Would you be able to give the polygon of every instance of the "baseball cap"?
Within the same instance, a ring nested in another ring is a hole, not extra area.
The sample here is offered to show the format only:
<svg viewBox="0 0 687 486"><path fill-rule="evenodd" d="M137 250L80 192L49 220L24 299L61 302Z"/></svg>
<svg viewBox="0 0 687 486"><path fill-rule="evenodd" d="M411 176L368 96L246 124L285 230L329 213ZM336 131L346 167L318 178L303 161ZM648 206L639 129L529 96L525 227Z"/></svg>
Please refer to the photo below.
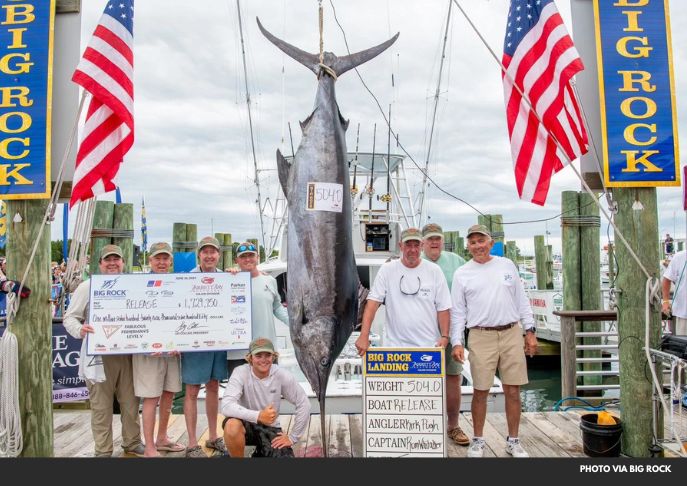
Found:
<svg viewBox="0 0 687 486"><path fill-rule="evenodd" d="M261 352L268 352L272 354L276 354L273 344L269 339L265 338L256 338L250 343L249 348L249 355L255 355Z"/></svg>
<svg viewBox="0 0 687 486"><path fill-rule="evenodd" d="M489 231L485 225L477 224L475 224L470 227L467 232L467 237L468 237L472 234L477 233L482 234L486 236L491 237L491 235Z"/></svg>
<svg viewBox="0 0 687 486"><path fill-rule="evenodd" d="M413 240L422 241L422 235L421 231L417 228L412 227L406 229L402 231L401 236L401 242L404 243L408 241Z"/></svg>
<svg viewBox="0 0 687 486"><path fill-rule="evenodd" d="M162 253L166 253L171 256L173 255L171 246L165 242L158 242L151 245L149 256L152 257Z"/></svg>
<svg viewBox="0 0 687 486"><path fill-rule="evenodd" d="M242 242L237 248L236 258L237 257L239 257L244 254L249 253L253 253L257 255L257 251L256 247L253 243L247 242Z"/></svg>
<svg viewBox="0 0 687 486"><path fill-rule="evenodd" d="M422 229L422 234L423 238L428 238L436 236L443 237L443 231L440 225L433 223L427 223Z"/></svg>
<svg viewBox="0 0 687 486"><path fill-rule="evenodd" d="M111 255L116 255L123 259L123 254L121 248L116 245L110 244L104 246L101 251L100 256L101 260Z"/></svg>
<svg viewBox="0 0 687 486"><path fill-rule="evenodd" d="M198 252L200 252L204 246L211 246L215 248L219 251L220 251L220 245L217 239L211 236L206 236L200 240L198 247Z"/></svg>

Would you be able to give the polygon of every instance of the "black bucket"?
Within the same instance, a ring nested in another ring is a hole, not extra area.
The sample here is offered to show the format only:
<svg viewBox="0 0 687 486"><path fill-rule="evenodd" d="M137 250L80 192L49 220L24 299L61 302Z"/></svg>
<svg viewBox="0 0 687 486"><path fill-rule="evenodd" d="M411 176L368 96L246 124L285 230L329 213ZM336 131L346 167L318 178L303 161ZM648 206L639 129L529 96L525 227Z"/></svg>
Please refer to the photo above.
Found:
<svg viewBox="0 0 687 486"><path fill-rule="evenodd" d="M621 449L621 443L622 425L619 418L613 417L616 423L613 425L601 425L597 423L598 414L582 414L580 421L580 429L582 430L583 450L586 455L592 457L619 457Z"/></svg>

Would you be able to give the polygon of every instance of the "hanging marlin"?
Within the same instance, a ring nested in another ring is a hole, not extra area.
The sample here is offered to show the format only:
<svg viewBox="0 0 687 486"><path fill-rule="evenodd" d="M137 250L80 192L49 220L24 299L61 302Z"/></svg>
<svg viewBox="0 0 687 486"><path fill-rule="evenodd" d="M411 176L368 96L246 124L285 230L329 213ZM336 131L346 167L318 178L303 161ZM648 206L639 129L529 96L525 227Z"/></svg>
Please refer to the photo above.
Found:
<svg viewBox="0 0 687 486"><path fill-rule="evenodd" d="M326 456L325 423L325 395L332 366L353 330L357 320L359 281L352 243L352 217L349 175L345 134L349 122L341 116L335 95L335 83L338 76L375 57L394 43L399 34L382 44L367 50L341 57L324 51L321 63L319 55L305 52L277 38L265 30L258 19L258 25L264 36L288 55L314 72L318 78L318 88L313 112L301 125L303 136L292 163L288 162L277 149L277 164L280 183L288 203L287 264L287 298L291 337L298 363L319 399L323 449Z"/></svg>

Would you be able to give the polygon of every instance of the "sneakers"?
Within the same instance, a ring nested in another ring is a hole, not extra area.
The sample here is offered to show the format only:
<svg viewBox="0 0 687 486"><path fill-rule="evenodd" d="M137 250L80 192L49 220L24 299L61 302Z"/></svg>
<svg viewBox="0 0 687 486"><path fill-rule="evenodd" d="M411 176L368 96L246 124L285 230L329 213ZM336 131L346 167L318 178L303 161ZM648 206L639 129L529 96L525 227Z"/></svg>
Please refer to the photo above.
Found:
<svg viewBox="0 0 687 486"><path fill-rule="evenodd" d="M125 453L129 455L132 455L138 457L144 457L145 455L145 448L143 444L139 442L139 444L134 447L135 448L124 449Z"/></svg>
<svg viewBox="0 0 687 486"><path fill-rule="evenodd" d="M470 444L470 440L461 428L458 426L448 431L448 437L453 440L457 444L463 446L467 446Z"/></svg>
<svg viewBox="0 0 687 486"><path fill-rule="evenodd" d="M506 452L516 458L526 458L530 456L522 446L518 438L508 438L507 441Z"/></svg>
<svg viewBox="0 0 687 486"><path fill-rule="evenodd" d="M486 443L483 438L473 437L470 443L469 447L467 451L467 457L475 458L479 458L483 457L484 451L485 445L486 447Z"/></svg>

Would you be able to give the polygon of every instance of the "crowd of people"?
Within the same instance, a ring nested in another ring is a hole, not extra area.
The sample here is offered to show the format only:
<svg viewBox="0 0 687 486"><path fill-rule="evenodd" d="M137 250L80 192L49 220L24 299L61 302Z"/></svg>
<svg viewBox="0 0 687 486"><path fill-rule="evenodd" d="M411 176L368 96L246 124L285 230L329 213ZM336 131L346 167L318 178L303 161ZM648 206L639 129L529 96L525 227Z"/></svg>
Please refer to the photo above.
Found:
<svg viewBox="0 0 687 486"><path fill-rule="evenodd" d="M191 272L249 272L252 282L252 341L247 351L103 355L104 378L99 381L87 380L91 404L91 423L96 457L113 456L112 418L115 399L119 403L122 425L122 447L126 453L142 457L157 457L161 451L182 453L187 457L229 456L243 457L246 444L255 446L254 456L293 457L293 445L306 430L311 405L302 389L290 373L276 363L274 317L288 324L288 315L279 295L276 279L258 270L259 254L256 246L248 241L237 246L234 268L218 269L221 246L213 236L202 238L197 249L198 265ZM430 223L421 228L409 228L400 233L400 257L381 265L364 304L360 334L355 344L361 357L370 347L370 333L373 320L380 306L385 305L385 347L434 347L445 348L447 437L467 449L467 457L482 457L486 446L484 434L488 394L498 370L505 394L507 436L504 449L514 457L529 457L519 438L520 410L520 387L528 382L526 358L537 352L536 324L517 269L511 260L492 254L494 239L486 226L473 224L467 231L467 249L472 258L467 262L455 253L444 251L444 233L438 224ZM685 274L685 251L676 253L663 275L663 312L676 316L676 334L687 334L687 289ZM63 321L69 334L80 339L95 331L88 321L89 283L84 281L73 293ZM470 361L474 389L471 406L473 438L460 427L461 375L466 358ZM187 435L186 445L167 437L173 399L185 385L183 409ZM160 242L152 244L148 259L151 273L169 273L174 257L170 244ZM100 274L122 274L125 267L123 252L117 245L105 245L99 256ZM294 425L287 435L279 426L280 403L284 398L296 406ZM209 435L201 446L198 435L198 398L201 387L205 387L205 410ZM52 276L58 278L63 269L55 263ZM220 383L226 381L226 387L220 399ZM219 425L219 412L226 418Z"/></svg>

